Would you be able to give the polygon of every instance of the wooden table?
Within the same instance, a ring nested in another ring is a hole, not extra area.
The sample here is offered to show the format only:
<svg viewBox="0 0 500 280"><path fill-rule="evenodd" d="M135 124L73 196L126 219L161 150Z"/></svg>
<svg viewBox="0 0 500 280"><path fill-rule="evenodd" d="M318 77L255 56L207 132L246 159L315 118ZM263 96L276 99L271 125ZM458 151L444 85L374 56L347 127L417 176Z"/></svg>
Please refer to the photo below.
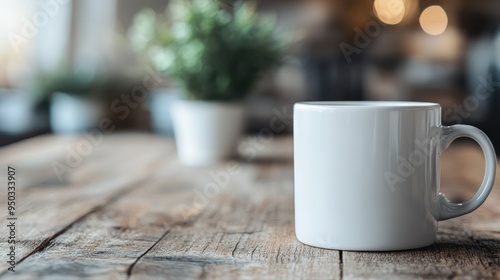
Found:
<svg viewBox="0 0 500 280"><path fill-rule="evenodd" d="M8 271L8 231L2 226L0 264L3 278L39 279L43 277L64 279L84 277L108 279L142 278L181 279L293 279L386 278L500 278L500 190L497 185L484 205L473 214L440 223L438 241L435 245L419 250L380 253L327 250L305 246L295 239L293 225L293 177L292 142L290 137L275 139L269 143L255 142L243 161L223 163L205 168L190 168L179 165L172 139L145 134L112 134L92 142L85 136L66 137L44 136L31 139L0 149L0 182L3 187L1 199L1 220L7 225L7 168L12 165L16 170L16 260L15 273ZM459 200L469 198L480 183L484 167L482 153L475 145L455 145L443 155L442 183L444 191ZM59 180L54 168L64 176Z"/></svg>

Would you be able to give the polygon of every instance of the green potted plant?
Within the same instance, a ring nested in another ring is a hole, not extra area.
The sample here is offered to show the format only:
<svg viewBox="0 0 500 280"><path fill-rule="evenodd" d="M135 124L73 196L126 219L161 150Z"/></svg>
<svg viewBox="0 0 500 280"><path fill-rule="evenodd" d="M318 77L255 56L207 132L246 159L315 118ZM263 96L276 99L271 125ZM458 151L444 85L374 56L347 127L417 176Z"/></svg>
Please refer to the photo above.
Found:
<svg viewBox="0 0 500 280"><path fill-rule="evenodd" d="M44 105L48 105L51 130L58 134L66 134L81 133L83 130L93 128L95 123L102 117L104 108L93 98L96 91L95 78L89 75L80 74L65 68L51 72L39 72L36 78L35 88L43 99Z"/></svg>
<svg viewBox="0 0 500 280"><path fill-rule="evenodd" d="M98 127L101 118L113 116L110 112L112 101L119 98L121 93L125 93L136 83L134 77L127 77L121 74L113 74L107 73L91 74L75 71L68 67L64 67L59 70L51 72L42 72L38 73L35 83L35 89L43 99L44 106L48 106L51 127L52 131L58 134L70 134L81 133L86 130Z"/></svg>
<svg viewBox="0 0 500 280"><path fill-rule="evenodd" d="M174 1L169 6L165 15L157 15L151 10L145 10L138 14L131 32L132 41L135 48L145 54L156 70L165 73L176 81L183 91L184 99L172 104L172 115L178 152L181 161L188 165L207 165L232 155L243 130L245 113L242 101L249 92L250 88L263 72L279 64L283 56L284 44L274 36L275 22L268 17L264 18L255 14L253 6L240 2L229 9L221 9L217 1Z"/></svg>

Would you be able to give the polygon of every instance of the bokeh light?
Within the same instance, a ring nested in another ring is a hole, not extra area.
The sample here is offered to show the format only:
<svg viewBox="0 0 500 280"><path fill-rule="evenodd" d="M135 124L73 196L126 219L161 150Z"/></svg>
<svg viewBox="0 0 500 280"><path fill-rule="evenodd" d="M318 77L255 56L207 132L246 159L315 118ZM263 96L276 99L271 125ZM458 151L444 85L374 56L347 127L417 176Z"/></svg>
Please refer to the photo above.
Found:
<svg viewBox="0 0 500 280"><path fill-rule="evenodd" d="M394 25L400 23L405 15L405 5L403 0L374 0L374 11L377 17L383 22L390 25Z"/></svg>
<svg viewBox="0 0 500 280"><path fill-rule="evenodd" d="M437 35L441 34L445 31L448 24L448 18L446 13L442 7L437 5L435 5L427 8L423 11L420 17L419 21L422 29L427 33L431 35Z"/></svg>

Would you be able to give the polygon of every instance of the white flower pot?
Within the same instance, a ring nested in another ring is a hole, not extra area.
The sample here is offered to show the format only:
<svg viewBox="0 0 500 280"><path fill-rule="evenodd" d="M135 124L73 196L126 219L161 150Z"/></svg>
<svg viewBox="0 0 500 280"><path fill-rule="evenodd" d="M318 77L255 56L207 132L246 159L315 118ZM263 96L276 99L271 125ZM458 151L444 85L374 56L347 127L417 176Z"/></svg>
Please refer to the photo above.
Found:
<svg viewBox="0 0 500 280"><path fill-rule="evenodd" d="M105 115L105 111L102 102L83 96L78 96L60 92L55 92L51 98L50 113L50 122L53 132L60 134L70 134L81 133L86 130L94 128L98 126L99 122Z"/></svg>
<svg viewBox="0 0 500 280"><path fill-rule="evenodd" d="M25 133L36 127L37 120L34 112L35 102L34 98L28 94L9 89L0 89L0 132L11 134L18 134Z"/></svg>
<svg viewBox="0 0 500 280"><path fill-rule="evenodd" d="M173 135L173 128L171 112L171 108L174 103L179 100L181 95L179 89L175 88L164 88L162 89L155 89L151 91L148 105L151 113L151 121L152 127L154 131L160 134L167 135Z"/></svg>
<svg viewBox="0 0 500 280"><path fill-rule="evenodd" d="M183 164L193 166L199 166L208 165L222 160L235 154L237 144L241 137L243 129L245 115L243 104L201 101L191 101L179 100L173 104L172 109L173 122L178 154L180 160Z"/></svg>

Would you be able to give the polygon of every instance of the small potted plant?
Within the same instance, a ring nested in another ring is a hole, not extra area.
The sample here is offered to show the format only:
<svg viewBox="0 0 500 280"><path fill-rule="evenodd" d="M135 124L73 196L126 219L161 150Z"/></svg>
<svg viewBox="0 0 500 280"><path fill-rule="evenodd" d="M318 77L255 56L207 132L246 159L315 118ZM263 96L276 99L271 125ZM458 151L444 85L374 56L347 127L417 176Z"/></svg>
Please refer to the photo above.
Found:
<svg viewBox="0 0 500 280"><path fill-rule="evenodd" d="M102 115L104 108L92 98L96 92L94 78L89 75L74 72L67 69L63 69L52 72L39 72L36 81L36 89L44 99L45 103L49 106L50 123L52 131L58 134L64 134L81 133L83 130L93 128L94 125Z"/></svg>
<svg viewBox="0 0 500 280"><path fill-rule="evenodd" d="M117 74L93 74L83 73L66 68L61 69L53 72L42 72L37 75L35 89L42 96L44 105L48 105L51 129L55 134L77 134L93 128L97 128L101 119L114 116L110 112L112 101L119 98L121 93L127 93L127 91L134 83L135 79Z"/></svg>
<svg viewBox="0 0 500 280"><path fill-rule="evenodd" d="M151 10L142 11L136 18L131 37L136 49L145 53L157 71L165 73L176 81L183 90L183 99L173 104L172 113L176 142L181 162L188 165L206 165L233 155L244 126L245 113L242 101L249 92L250 88L263 72L279 64L283 56L284 45L274 34L275 22L268 17L264 18L255 14L253 6L243 3L237 3L229 9L222 9L216 1L174 1L169 6L166 15L157 15Z"/></svg>

